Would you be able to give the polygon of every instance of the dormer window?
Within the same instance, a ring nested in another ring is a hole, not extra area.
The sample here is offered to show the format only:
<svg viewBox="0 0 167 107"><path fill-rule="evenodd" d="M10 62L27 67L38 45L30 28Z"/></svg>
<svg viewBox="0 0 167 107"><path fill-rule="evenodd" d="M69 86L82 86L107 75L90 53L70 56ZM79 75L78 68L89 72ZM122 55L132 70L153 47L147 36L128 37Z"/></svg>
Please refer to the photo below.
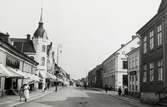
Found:
<svg viewBox="0 0 167 107"><path fill-rule="evenodd" d="M42 52L45 52L46 50L46 46L44 45L42 45Z"/></svg>

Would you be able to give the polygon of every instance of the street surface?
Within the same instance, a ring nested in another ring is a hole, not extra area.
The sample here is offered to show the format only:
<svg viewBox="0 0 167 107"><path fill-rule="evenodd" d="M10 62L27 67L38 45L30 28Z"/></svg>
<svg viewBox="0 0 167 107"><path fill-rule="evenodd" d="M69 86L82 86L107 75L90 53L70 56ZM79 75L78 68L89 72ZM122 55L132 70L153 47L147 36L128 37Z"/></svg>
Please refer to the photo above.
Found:
<svg viewBox="0 0 167 107"><path fill-rule="evenodd" d="M57 92L54 92L46 96L31 102L25 103L21 105L17 106L18 107L135 107L137 106L128 103L128 102L121 100L120 99L108 94L105 94L104 92L92 90L86 90L82 88L71 87L67 87L60 90L56 93ZM140 107L142 107L141 105Z"/></svg>

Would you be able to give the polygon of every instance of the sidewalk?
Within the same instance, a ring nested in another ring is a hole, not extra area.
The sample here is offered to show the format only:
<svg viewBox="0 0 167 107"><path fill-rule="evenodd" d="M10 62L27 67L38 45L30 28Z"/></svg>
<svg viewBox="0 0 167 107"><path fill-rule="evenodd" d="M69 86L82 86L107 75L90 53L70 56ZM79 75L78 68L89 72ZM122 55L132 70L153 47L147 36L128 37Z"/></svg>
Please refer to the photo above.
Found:
<svg viewBox="0 0 167 107"><path fill-rule="evenodd" d="M103 89L95 88L90 88L90 89L98 91L100 91L105 94L110 95L111 95L111 96L123 101L124 102L134 106L141 107L152 107L152 105L145 104L140 102L140 99L128 96L119 96L117 91L108 91L108 93L106 93Z"/></svg>
<svg viewBox="0 0 167 107"><path fill-rule="evenodd" d="M23 97L21 102L20 99L20 97L15 95L11 96L6 96L2 98L0 98L0 107L12 107L25 103L24 100L24 99ZM27 101L29 102L34 100L45 96L55 91L55 87L50 88L49 90L47 90L44 92L41 90L34 91L30 93L30 99ZM58 90L62 88L63 87L58 87Z"/></svg>
<svg viewBox="0 0 167 107"><path fill-rule="evenodd" d="M117 92L118 91L111 91L105 94L111 95L111 96L123 101L124 102L137 107L154 107L152 105L146 104L140 102L140 99L129 96L119 96ZM105 93L105 92L104 91L104 93Z"/></svg>

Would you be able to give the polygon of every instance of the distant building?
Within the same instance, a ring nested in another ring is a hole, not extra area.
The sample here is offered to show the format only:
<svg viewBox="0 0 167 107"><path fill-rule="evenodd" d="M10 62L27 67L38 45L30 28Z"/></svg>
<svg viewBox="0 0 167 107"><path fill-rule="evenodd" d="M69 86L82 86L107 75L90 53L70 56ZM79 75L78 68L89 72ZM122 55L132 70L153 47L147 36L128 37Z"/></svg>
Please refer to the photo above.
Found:
<svg viewBox="0 0 167 107"><path fill-rule="evenodd" d="M102 76L103 70L102 65L99 65L97 66L93 69L90 71L89 70L88 77L88 86L91 87L99 88L103 88L103 74Z"/></svg>
<svg viewBox="0 0 167 107"><path fill-rule="evenodd" d="M141 38L141 46L140 50L141 58L141 72L140 76L141 82L141 100L144 102L153 103L157 103L159 100L159 98L164 98L166 95L167 89L166 91L167 83L167 45L166 47L167 41L167 31L166 33L167 25L167 16L166 18L167 10L167 0L162 0L158 11L156 15L138 31L137 34L139 34Z"/></svg>
<svg viewBox="0 0 167 107"><path fill-rule="evenodd" d="M121 48L120 48L110 56L102 63L103 67L103 86L106 85L109 87L111 87L116 90L120 87L123 88L128 86L128 82L127 73L128 65L127 58L126 54L133 48L135 48L139 46L139 38L136 36L132 36L132 40L131 40L126 44L121 45Z"/></svg>
<svg viewBox="0 0 167 107"><path fill-rule="evenodd" d="M127 55L128 57L127 56L128 64L128 72L127 70L128 76L128 91L130 95L136 97L140 97L140 68L139 70L140 66L140 53L139 48L140 47L136 48L130 51Z"/></svg>

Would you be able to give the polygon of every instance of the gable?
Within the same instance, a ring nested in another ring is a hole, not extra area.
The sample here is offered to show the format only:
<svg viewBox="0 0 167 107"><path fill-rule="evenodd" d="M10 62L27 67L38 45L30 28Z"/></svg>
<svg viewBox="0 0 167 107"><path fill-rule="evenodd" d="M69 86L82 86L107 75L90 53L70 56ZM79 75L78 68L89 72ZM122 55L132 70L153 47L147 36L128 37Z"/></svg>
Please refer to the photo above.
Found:
<svg viewBox="0 0 167 107"><path fill-rule="evenodd" d="M160 6L158 10L158 13L162 12L167 6L167 0L162 0Z"/></svg>

